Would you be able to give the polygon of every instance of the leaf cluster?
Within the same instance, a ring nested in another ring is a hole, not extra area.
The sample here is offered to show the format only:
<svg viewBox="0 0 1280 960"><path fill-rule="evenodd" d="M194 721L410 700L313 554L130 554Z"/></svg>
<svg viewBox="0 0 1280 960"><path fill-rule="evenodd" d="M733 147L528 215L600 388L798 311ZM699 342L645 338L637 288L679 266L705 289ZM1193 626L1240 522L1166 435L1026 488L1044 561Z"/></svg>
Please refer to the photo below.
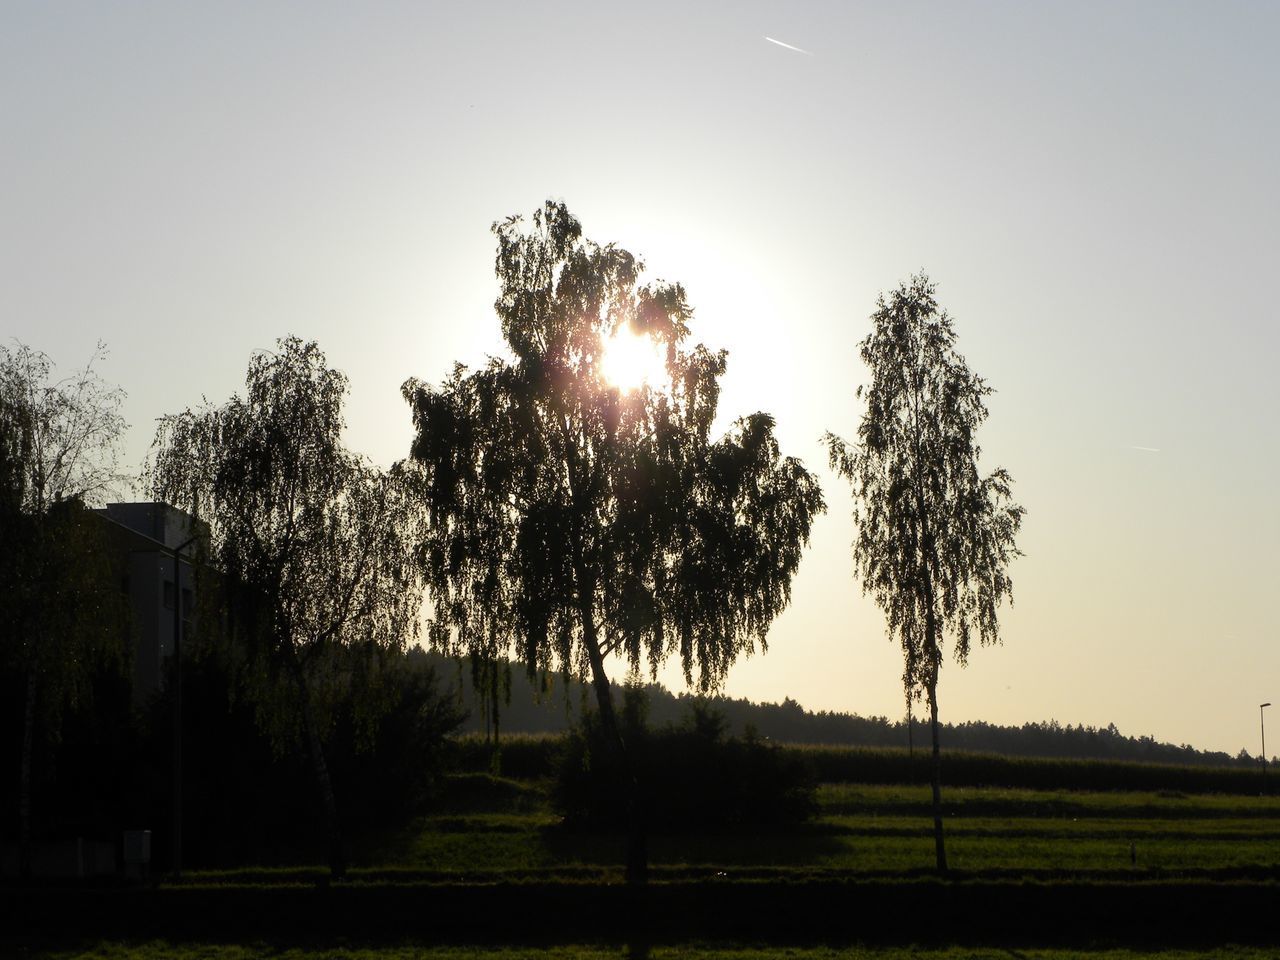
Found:
<svg viewBox="0 0 1280 960"><path fill-rule="evenodd" d="M87 508L110 492L120 479L115 471L124 420L120 413L124 392L106 383L93 368L105 353L101 344L84 367L55 380L51 358L22 343L11 349L0 345L0 545L0 668L34 675L43 728L56 737L62 708L90 695L93 676L100 668L121 670L125 663L126 616L117 587L119 576L102 541L103 531Z"/></svg>
<svg viewBox="0 0 1280 960"><path fill-rule="evenodd" d="M562 204L549 203L526 224L517 216L495 224L500 292L495 305L513 360L494 359L475 372L460 366L436 389L412 379L403 386L417 432L412 451L432 529L422 556L434 612L432 639L443 650L458 653L480 649L490 658L514 651L533 670L554 669L582 675L592 654L623 653L633 672L678 655L687 679L703 688L716 686L737 654L764 644L767 626L788 601L790 584L813 518L825 508L817 482L796 459L781 457L769 415L741 418L721 439L711 438L726 354L687 344L692 310L680 284L638 282L644 265L624 250L583 240L580 225ZM665 349L665 384L624 392L602 376L601 361L605 341L623 327L651 337Z"/></svg>
<svg viewBox="0 0 1280 960"><path fill-rule="evenodd" d="M975 433L989 415L984 400L992 389L970 370L955 346L956 335L951 318L938 306L933 283L920 274L878 301L871 332L860 345L861 357L871 371L871 381L856 392L865 405L856 445L827 434L831 466L852 483L856 532L853 550L856 573L883 611L904 652L904 683L909 693L936 682L944 635L952 637L954 659L964 664L974 635L982 645L998 642L997 606L1013 592L1006 566L1019 552L1013 542L1025 511L1011 500L1011 476L1002 467L982 476Z"/></svg>
<svg viewBox="0 0 1280 960"><path fill-rule="evenodd" d="M376 699L379 652L400 650L417 634L421 589L414 555L420 515L401 469L383 471L345 449L341 437L347 378L329 367L317 345L291 337L278 341L278 351L255 354L246 373L246 396L162 418L144 476L154 495L190 512L209 534L198 546L208 594L222 597L263 721L285 741L293 738L301 715L295 697L306 695L322 700L358 685ZM308 684L279 683L305 675Z"/></svg>
<svg viewBox="0 0 1280 960"><path fill-rule="evenodd" d="M682 723L651 730L639 722L628 723L628 746L640 771L646 822L656 829L680 833L792 824L807 820L817 813L815 772L801 754L758 739L750 730L743 738L728 735L728 723L722 714L696 701ZM627 773L593 714L585 716L581 727L567 736L551 789L553 806L569 827L595 829L617 829L625 826L625 813L616 802ZM634 714L636 698L644 695L636 688L628 687L626 701Z"/></svg>

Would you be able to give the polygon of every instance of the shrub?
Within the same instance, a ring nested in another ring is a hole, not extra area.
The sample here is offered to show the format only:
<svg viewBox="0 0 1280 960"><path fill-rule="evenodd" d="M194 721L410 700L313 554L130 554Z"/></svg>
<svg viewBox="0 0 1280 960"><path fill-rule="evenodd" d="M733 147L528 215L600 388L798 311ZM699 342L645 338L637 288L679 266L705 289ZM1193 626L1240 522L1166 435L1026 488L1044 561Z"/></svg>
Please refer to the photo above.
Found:
<svg viewBox="0 0 1280 960"><path fill-rule="evenodd" d="M650 731L644 724L641 697L629 689L622 720L627 746L635 764L649 828L667 831L712 830L743 826L772 826L802 821L816 814L815 777L803 757L758 739L750 730L743 738L726 737L727 723L724 716L696 702L683 724ZM626 827L626 782L624 768L613 744L608 741L595 714L586 714L581 727L568 736L552 793L553 804L572 828L620 830Z"/></svg>
<svg viewBox="0 0 1280 960"><path fill-rule="evenodd" d="M503 735L495 749L494 743L481 735L467 733L450 739L449 762L452 769L460 773L488 773L525 780L538 780L553 777L558 769L565 743L564 735L534 734Z"/></svg>
<svg viewBox="0 0 1280 960"><path fill-rule="evenodd" d="M184 664L184 858L188 866L209 867L290 863L316 858L325 823L317 799L313 769L302 745L277 752L257 723L253 706L238 690L236 680L223 662L213 656ZM351 840L381 836L427 811L438 793L443 772L446 738L462 719L451 700L439 692L433 670L418 658L400 657L387 660L379 712L373 721L359 719L350 701L337 704L324 748L344 830ZM172 749L172 701L165 687L150 704L149 789L131 824L153 826L153 863L167 863Z"/></svg>

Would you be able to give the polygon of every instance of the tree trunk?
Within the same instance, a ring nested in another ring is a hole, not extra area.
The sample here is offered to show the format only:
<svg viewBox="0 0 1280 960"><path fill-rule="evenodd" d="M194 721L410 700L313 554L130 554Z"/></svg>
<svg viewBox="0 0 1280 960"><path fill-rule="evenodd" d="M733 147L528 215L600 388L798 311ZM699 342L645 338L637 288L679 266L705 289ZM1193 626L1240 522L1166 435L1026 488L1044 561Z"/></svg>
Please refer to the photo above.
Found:
<svg viewBox="0 0 1280 960"><path fill-rule="evenodd" d="M931 719L932 749L931 780L936 862L938 872L945 875L948 870L944 842L941 803L941 765L937 697L936 691L938 676L936 663L931 672L928 693Z"/></svg>
<svg viewBox="0 0 1280 960"><path fill-rule="evenodd" d="M624 740L614 707L610 684L605 671L594 615L595 596L597 581L584 557L582 535L576 515L572 527L572 559L583 643L588 655L602 723L606 734L614 742L626 778L624 802L627 810L628 830L625 877L627 885L640 892L648 882L647 832L636 767ZM579 490L577 461L573 445L570 440L567 444L569 473L569 490L571 499L577 506ZM636 904L630 912L635 934L639 934L644 915L642 905Z"/></svg>
<svg viewBox="0 0 1280 960"><path fill-rule="evenodd" d="M490 665L491 678L490 685L490 693L493 727L493 747L490 761L491 773L496 776L501 774L500 716L501 709L499 701L500 686L499 682L497 660L496 655Z"/></svg>
<svg viewBox="0 0 1280 960"><path fill-rule="evenodd" d="M934 547L923 496L918 491L918 505L921 517L921 542L923 547L921 581L925 611L926 646L924 652L928 659L927 694L930 711L932 749L931 780L936 862L938 874L946 875L948 869L944 844L941 805L941 769L937 693L941 656L940 642L941 628L938 622L930 561L934 558Z"/></svg>
<svg viewBox="0 0 1280 960"><path fill-rule="evenodd" d="M622 763L626 780L624 801L627 809L628 830L625 879L628 885L645 886L648 877L647 832L637 773L631 755L626 746L614 705L609 681L605 672L592 612L588 604L580 603L583 632L583 638L590 662L602 724L608 737L614 744Z"/></svg>
<svg viewBox="0 0 1280 960"><path fill-rule="evenodd" d="M909 753L909 758L914 758L911 696L909 691L907 699L906 722L907 726Z"/></svg>
<svg viewBox="0 0 1280 960"><path fill-rule="evenodd" d="M346 877L347 863L336 799L323 748L315 722L314 711L300 665L294 664L295 679L301 701L303 727L320 796L325 821L326 837L329 850L329 862L332 879L342 880Z"/></svg>
<svg viewBox="0 0 1280 960"><path fill-rule="evenodd" d="M32 802L32 760L34 748L34 735L37 689L37 672L34 664L28 664L25 689L22 743L20 760L19 809L19 875L22 880L30 879L32 872L31 810Z"/></svg>

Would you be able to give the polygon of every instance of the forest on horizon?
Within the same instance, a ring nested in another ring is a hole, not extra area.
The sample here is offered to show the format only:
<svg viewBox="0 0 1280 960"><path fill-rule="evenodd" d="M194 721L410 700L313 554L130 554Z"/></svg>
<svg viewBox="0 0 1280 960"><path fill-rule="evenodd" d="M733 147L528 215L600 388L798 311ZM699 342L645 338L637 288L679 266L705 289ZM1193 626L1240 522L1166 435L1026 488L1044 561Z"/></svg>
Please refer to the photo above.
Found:
<svg viewBox="0 0 1280 960"><path fill-rule="evenodd" d="M909 739L905 717L862 716L855 712L809 710L788 695L780 702L754 702L744 698L674 693L657 682L629 686L641 690L646 702L646 719L651 727L678 726L688 722L695 704L705 705L723 716L731 734L740 736L751 730L762 739L787 743L877 748L896 747L928 750L928 718L915 714ZM1148 735L1125 735L1114 723L1099 727L1049 720L1006 726L979 720L941 724L943 745L949 750L1029 757L1114 760L1204 766L1255 767L1260 760L1243 748L1235 757L1223 751L1201 750L1191 745L1161 742ZM531 679L521 663L501 661L494 673L475 682L471 660L458 661L437 653L415 651L433 666L442 686L449 688L467 713L460 732L492 736L494 707L496 700L499 736L568 733L580 719L584 705L590 706L590 690L580 682L553 674Z"/></svg>

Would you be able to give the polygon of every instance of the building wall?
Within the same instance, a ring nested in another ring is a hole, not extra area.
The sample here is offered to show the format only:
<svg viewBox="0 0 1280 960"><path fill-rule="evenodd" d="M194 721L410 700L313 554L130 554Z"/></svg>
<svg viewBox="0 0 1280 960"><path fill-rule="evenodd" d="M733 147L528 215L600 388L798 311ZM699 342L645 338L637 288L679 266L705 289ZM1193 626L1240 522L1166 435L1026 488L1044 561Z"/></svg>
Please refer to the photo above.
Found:
<svg viewBox="0 0 1280 960"><path fill-rule="evenodd" d="M141 704L163 685L174 646L174 604L182 604L186 618L183 629L189 631L194 610L194 570L187 559L180 561L181 591L174 589L172 550L190 538L194 523L189 515L164 503L117 503L97 512L111 521L114 546L127 572L121 587L128 593L134 646L133 693L135 702Z"/></svg>
<svg viewBox="0 0 1280 960"><path fill-rule="evenodd" d="M109 504L105 511L107 518L170 549L176 548L190 537L194 528L193 518L188 514L163 502L134 502Z"/></svg>

